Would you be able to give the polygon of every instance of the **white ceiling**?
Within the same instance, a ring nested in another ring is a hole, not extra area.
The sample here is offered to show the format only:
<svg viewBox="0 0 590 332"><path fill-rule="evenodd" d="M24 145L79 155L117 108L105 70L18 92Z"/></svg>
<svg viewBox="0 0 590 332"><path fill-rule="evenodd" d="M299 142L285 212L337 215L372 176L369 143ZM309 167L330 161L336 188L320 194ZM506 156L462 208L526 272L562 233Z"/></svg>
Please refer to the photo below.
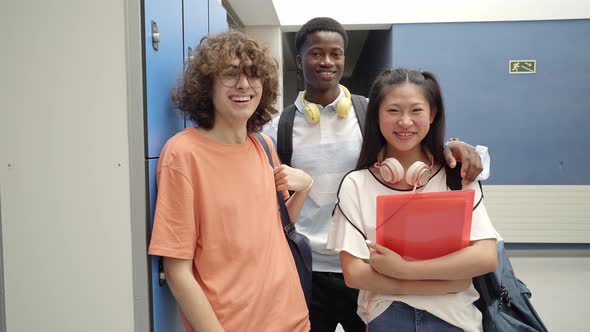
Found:
<svg viewBox="0 0 590 332"><path fill-rule="evenodd" d="M272 0L224 0L224 2L230 6L232 10L236 13L240 21L247 26L279 26L280 23Z"/></svg>
<svg viewBox="0 0 590 332"><path fill-rule="evenodd" d="M456 22L536 20L571 19L590 18L590 0L515 0L511 1L503 0L416 0L412 1L388 0L223 0L231 6L244 25L251 26L280 25L283 31L295 31L304 23L313 17L324 16L332 17L342 23L347 30L361 30L386 29L393 23Z"/></svg>
<svg viewBox="0 0 590 332"><path fill-rule="evenodd" d="M345 77L351 73L367 36L367 30L388 29L392 24L399 23L453 22L508 21L567 19L581 19L590 18L590 0L476 0L415 0L411 1L389 0L223 0L233 11L244 26L280 26L282 31L287 32L297 31L301 25L313 17L326 16L331 17L339 21L349 33L350 40L347 55ZM283 43L283 50L285 70L294 70L295 66L292 34L286 34Z"/></svg>

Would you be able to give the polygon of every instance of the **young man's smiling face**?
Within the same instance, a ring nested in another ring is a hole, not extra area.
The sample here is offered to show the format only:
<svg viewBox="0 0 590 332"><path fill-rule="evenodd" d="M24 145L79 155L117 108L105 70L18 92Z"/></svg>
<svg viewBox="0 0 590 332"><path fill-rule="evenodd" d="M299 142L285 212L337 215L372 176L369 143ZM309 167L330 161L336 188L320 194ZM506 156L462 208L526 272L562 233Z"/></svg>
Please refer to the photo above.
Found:
<svg viewBox="0 0 590 332"><path fill-rule="evenodd" d="M212 94L212 100L215 113L215 124L222 122L234 122L236 121L246 123L256 110L261 100L262 92L262 82L252 67L252 62L249 60L242 62L237 58L233 57L228 63L226 69L220 73L213 79Z"/></svg>
<svg viewBox="0 0 590 332"><path fill-rule="evenodd" d="M304 77L306 91L307 95L313 95L322 94L330 92L334 93L339 92L339 82L343 74L345 59L344 50L345 52L344 39L339 33L331 31L318 31L307 35L304 43L296 59L298 67L302 70Z"/></svg>

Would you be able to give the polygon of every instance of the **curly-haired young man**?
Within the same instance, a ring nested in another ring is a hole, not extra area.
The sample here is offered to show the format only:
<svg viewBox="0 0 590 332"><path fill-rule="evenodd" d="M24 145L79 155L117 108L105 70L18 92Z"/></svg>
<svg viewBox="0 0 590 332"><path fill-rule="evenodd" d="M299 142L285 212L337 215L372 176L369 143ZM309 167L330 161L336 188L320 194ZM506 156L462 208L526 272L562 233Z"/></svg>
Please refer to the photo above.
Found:
<svg viewBox="0 0 590 332"><path fill-rule="evenodd" d="M286 199L289 190L295 192L287 202L289 216L295 221L311 187L311 177L302 171L282 165L272 170L264 150L252 133L261 129L270 119L278 87L276 62L266 49L242 33L228 32L202 40L194 59L190 61L182 82L173 97L176 104L197 126L187 128L170 139L163 148L157 168L158 194L149 254L163 256L167 282L183 313L187 331L310 331L308 311L296 268L280 221L276 192L283 191ZM274 164L280 164L273 148ZM265 136L270 147L271 140Z"/></svg>

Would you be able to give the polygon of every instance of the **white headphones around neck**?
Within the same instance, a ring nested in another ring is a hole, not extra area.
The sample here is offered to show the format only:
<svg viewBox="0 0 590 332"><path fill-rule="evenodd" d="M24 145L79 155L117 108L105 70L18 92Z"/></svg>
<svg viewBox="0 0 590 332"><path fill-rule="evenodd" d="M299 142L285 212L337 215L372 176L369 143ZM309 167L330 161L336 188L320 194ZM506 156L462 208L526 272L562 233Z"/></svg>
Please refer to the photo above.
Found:
<svg viewBox="0 0 590 332"><path fill-rule="evenodd" d="M379 153L378 161L374 166L378 168L383 179L387 182L393 184L400 182L404 177L406 183L412 186L422 186L429 180L432 167L421 161L414 162L405 173L405 177L404 176L404 168L398 160L394 158L388 158L382 161L384 153L383 151Z"/></svg>
<svg viewBox="0 0 590 332"><path fill-rule="evenodd" d="M309 123L313 124L319 122L320 118L320 111L317 105L313 103L309 103L305 101L305 97L306 91L304 91L301 96L301 100L303 107L303 112L306 119ZM342 89L344 91L345 97L340 99L337 104L336 109L337 115L342 118L347 117L350 110L352 106L351 95L348 89L342 85L339 85Z"/></svg>

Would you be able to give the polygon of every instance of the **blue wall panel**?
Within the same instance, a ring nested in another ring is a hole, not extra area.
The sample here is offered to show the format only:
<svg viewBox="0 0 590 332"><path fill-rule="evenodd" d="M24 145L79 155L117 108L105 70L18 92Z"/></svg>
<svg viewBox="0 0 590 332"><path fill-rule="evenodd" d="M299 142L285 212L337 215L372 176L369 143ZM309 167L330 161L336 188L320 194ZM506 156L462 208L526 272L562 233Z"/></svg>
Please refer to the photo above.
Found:
<svg viewBox="0 0 590 332"><path fill-rule="evenodd" d="M148 158L158 157L165 142L176 133L184 128L184 117L173 108L170 99L171 90L175 85L182 71L183 48L182 1L178 0L163 1L147 0L145 4L145 46L146 78L147 116L147 154ZM158 46L158 52L152 48L152 20L157 23L161 41Z"/></svg>
<svg viewBox="0 0 590 332"><path fill-rule="evenodd" d="M407 67L433 71L440 79L447 107L447 136L460 138L474 144L488 145L492 159L492 175L487 184L569 185L576 184L590 184L590 173L586 171L590 156L587 144L589 140L590 107L587 101L590 89L590 20L562 21L422 24L395 25L393 29L393 64L397 67ZM508 61L512 59L537 59L537 74L508 75Z"/></svg>
<svg viewBox="0 0 590 332"><path fill-rule="evenodd" d="M209 34L211 35L223 32L228 31L227 16L226 10L224 9L219 0L208 0L209 6Z"/></svg>
<svg viewBox="0 0 590 332"><path fill-rule="evenodd" d="M151 286L153 309L153 332L179 332L185 330L180 317L180 312L176 303L166 283L161 286L159 284L159 271L158 269L160 257L150 256L151 268ZM149 183L150 217L150 232L153 225L153 221L156 199L157 188L156 187L156 170L158 159L152 159L147 161L148 165Z"/></svg>

